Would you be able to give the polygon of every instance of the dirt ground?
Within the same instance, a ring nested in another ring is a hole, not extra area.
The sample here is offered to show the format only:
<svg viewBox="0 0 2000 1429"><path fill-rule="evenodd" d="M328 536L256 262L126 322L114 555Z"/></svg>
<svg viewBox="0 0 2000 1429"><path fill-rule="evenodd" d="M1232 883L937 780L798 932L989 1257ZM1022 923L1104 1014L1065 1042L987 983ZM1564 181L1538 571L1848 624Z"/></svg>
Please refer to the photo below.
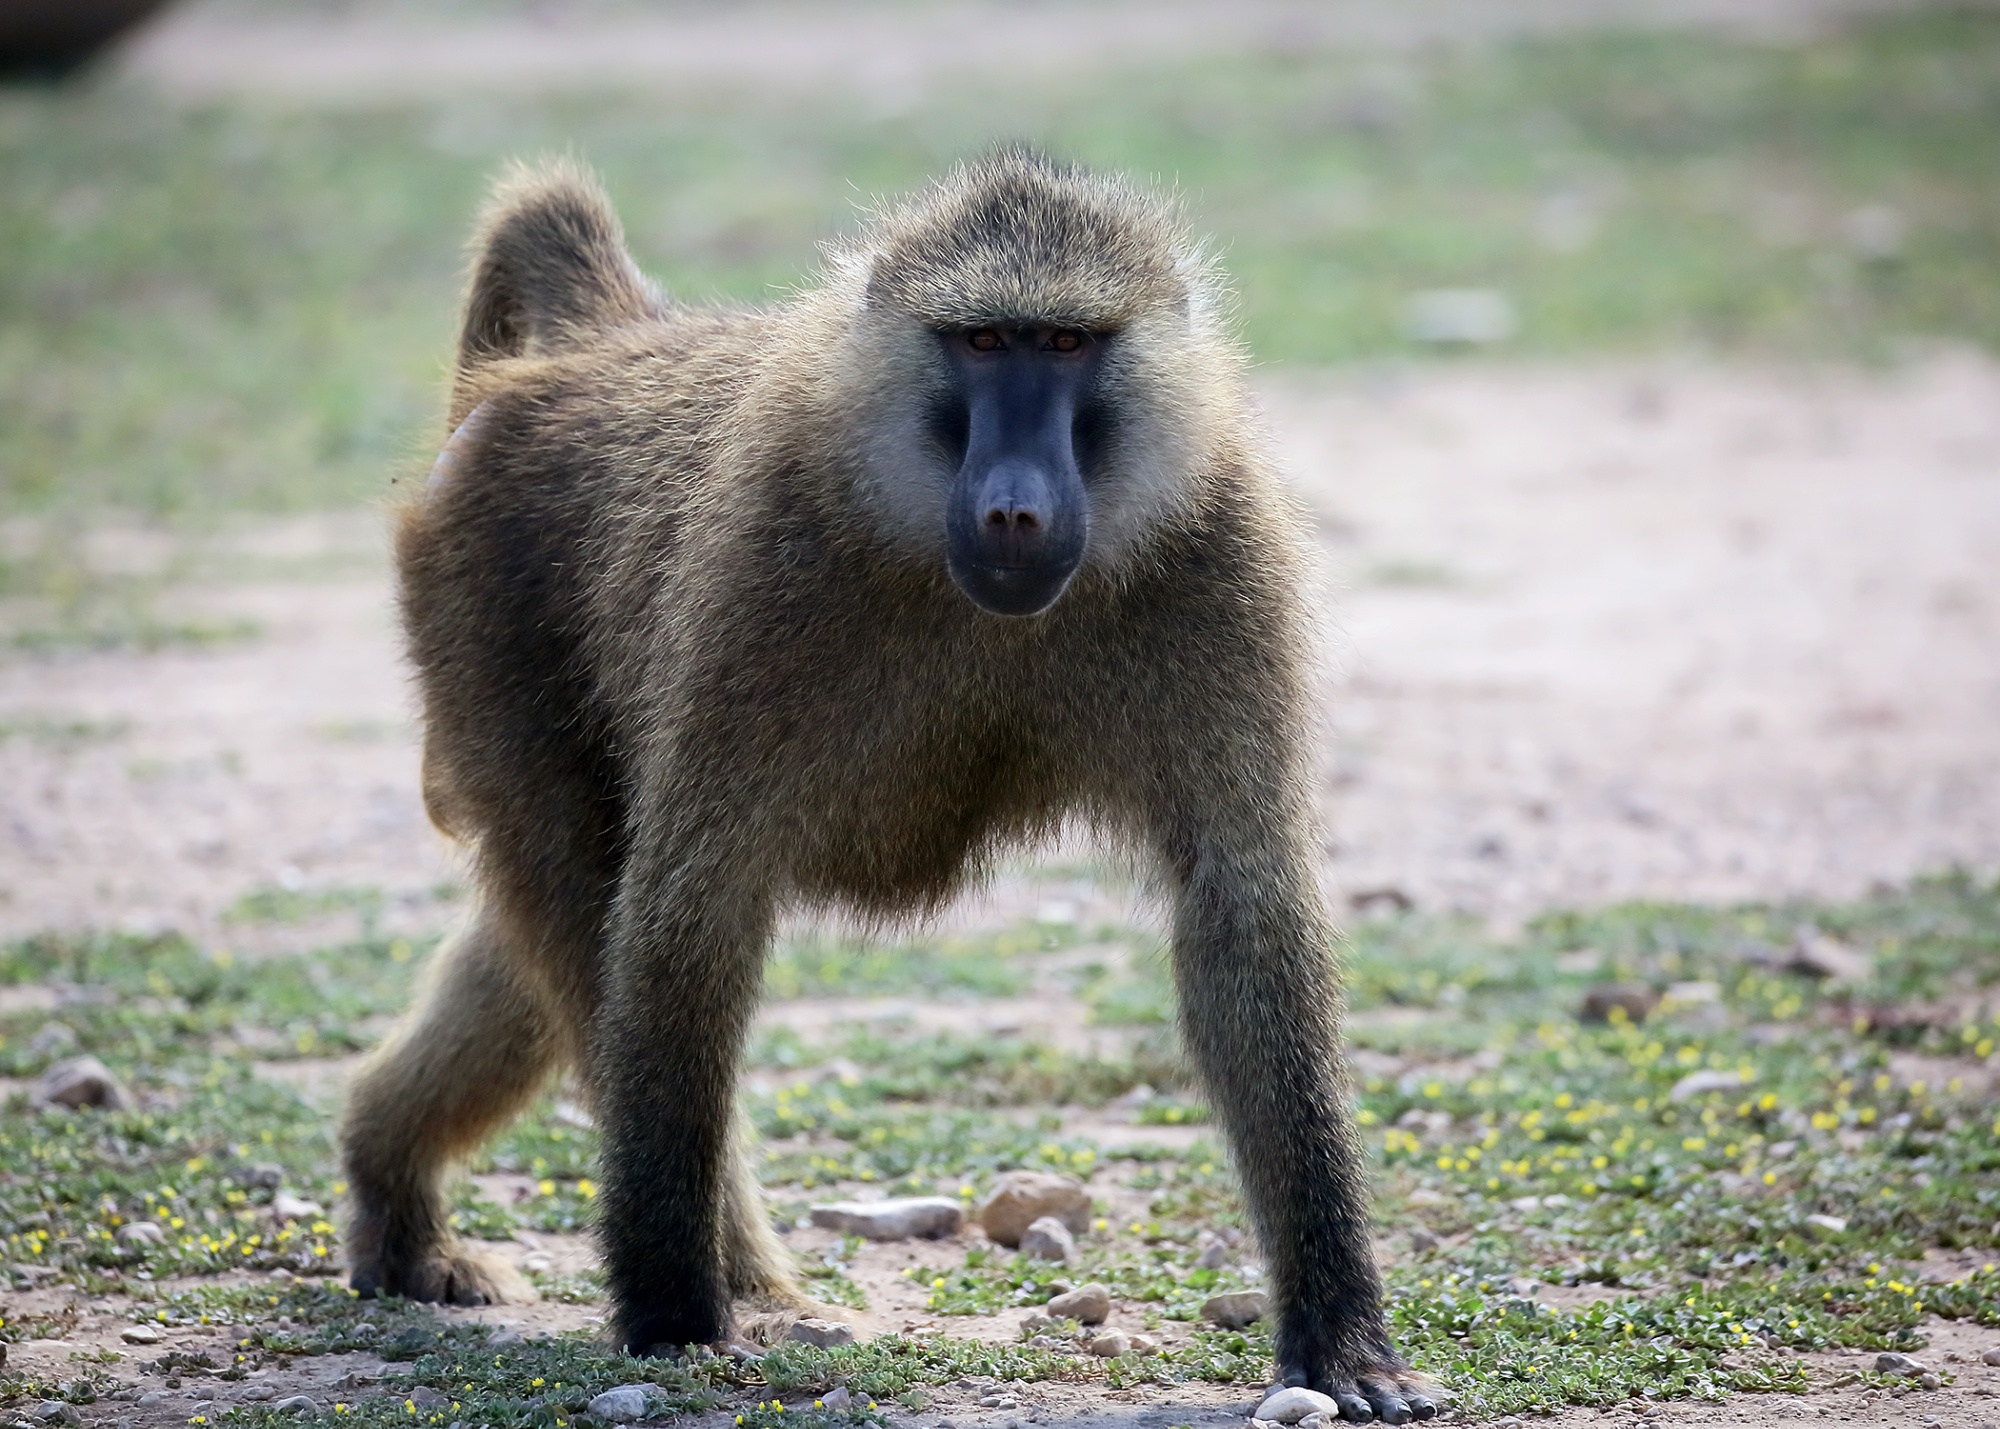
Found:
<svg viewBox="0 0 2000 1429"><path fill-rule="evenodd" d="M1408 902L1509 920L1541 907L1641 897L1708 899L1851 894L1953 865L2000 868L2000 482L2000 365L1950 353L1881 374L1658 365L1570 370L1464 366L1335 378L1272 374L1264 390L1281 460L1316 519L1327 558L1327 881L1343 904ZM380 516L367 512L241 529L213 541L201 561L239 578L170 588L163 611L255 625L258 635L220 645L20 658L0 662L0 937L56 927L178 928L221 941L244 935L222 915L255 888L382 890L388 925L423 931L452 916L453 856L426 824L417 792L417 728L397 645ZM175 553L144 533L104 532L93 551L104 568L131 572ZM1037 891L1005 878L973 919L1010 918Z"/></svg>

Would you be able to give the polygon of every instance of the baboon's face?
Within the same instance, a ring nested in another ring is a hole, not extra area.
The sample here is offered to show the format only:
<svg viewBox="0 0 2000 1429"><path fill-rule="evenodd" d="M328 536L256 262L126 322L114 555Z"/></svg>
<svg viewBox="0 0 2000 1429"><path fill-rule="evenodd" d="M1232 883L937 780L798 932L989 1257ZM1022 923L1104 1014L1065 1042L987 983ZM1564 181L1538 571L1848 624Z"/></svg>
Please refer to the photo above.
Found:
<svg viewBox="0 0 2000 1429"><path fill-rule="evenodd" d="M1099 416L1093 388L1108 338L1073 328L993 324L937 334L952 380L937 396L931 416L934 436L957 464L943 511L949 573L960 590L980 608L996 615L1027 616L1045 610L1061 596L1082 558L1088 537L1089 511L1080 456L1086 463Z"/></svg>

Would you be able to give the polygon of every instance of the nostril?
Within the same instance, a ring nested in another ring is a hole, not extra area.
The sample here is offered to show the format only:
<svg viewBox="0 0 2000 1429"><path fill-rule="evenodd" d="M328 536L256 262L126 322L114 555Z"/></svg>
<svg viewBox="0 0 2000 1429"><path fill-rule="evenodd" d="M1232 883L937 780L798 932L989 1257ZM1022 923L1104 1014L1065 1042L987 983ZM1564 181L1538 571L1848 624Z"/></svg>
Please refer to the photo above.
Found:
<svg viewBox="0 0 2000 1429"><path fill-rule="evenodd" d="M1005 532L1011 529L1026 532L1039 530L1039 515L1032 509L1021 509L996 506L988 509L984 517L984 525L996 532Z"/></svg>

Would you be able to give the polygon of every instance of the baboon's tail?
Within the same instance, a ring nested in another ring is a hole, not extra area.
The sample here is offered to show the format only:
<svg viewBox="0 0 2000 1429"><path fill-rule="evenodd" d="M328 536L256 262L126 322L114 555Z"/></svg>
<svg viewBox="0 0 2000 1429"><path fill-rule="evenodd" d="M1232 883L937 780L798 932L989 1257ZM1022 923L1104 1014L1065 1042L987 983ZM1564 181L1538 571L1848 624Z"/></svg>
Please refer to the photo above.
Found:
<svg viewBox="0 0 2000 1429"><path fill-rule="evenodd" d="M659 296L627 254L621 226L595 177L575 162L556 161L537 167L517 167L496 183L473 244L474 264L459 349L461 373L493 360L559 349L656 310Z"/></svg>

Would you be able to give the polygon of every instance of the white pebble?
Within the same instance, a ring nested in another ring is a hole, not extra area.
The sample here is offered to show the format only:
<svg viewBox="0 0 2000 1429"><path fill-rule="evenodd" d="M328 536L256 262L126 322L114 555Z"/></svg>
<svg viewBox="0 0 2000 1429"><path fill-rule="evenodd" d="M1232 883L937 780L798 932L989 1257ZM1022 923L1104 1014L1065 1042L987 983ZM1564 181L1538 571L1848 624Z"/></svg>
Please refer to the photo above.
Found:
<svg viewBox="0 0 2000 1429"><path fill-rule="evenodd" d="M877 1202L851 1202L818 1204L810 1207L810 1218L813 1225L875 1240L934 1239L956 1235L963 1224L964 1212L958 1201L943 1197L894 1198Z"/></svg>
<svg viewBox="0 0 2000 1429"><path fill-rule="evenodd" d="M1264 1401L1255 1412L1254 1417L1287 1425L1295 1425L1310 1415L1318 1413L1337 1419L1339 1411L1336 1401L1326 1394L1301 1387L1286 1387L1275 1392Z"/></svg>

